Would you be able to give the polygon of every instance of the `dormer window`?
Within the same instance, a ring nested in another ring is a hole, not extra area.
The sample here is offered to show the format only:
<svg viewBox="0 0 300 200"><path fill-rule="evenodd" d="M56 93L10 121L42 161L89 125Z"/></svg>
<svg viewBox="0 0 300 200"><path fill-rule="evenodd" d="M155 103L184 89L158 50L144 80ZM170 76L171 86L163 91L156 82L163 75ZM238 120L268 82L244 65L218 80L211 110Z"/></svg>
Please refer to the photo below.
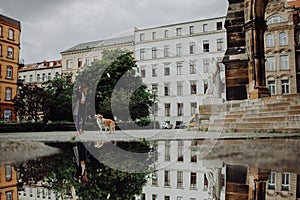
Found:
<svg viewBox="0 0 300 200"><path fill-rule="evenodd" d="M274 17L270 17L267 21L267 24L270 24L283 22L288 21L286 19L280 16L272 16Z"/></svg>

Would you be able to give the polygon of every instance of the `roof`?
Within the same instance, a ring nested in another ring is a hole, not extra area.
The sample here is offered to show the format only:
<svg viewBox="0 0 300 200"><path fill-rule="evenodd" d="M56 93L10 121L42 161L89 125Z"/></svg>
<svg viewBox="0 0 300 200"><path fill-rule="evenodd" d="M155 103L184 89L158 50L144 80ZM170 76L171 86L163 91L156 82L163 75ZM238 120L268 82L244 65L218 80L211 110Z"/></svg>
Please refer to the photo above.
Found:
<svg viewBox="0 0 300 200"><path fill-rule="evenodd" d="M62 61L60 60L56 60L52 61L45 61L36 63L26 64L18 69L19 71L20 72L25 71L36 70L50 68L55 68L62 67Z"/></svg>
<svg viewBox="0 0 300 200"><path fill-rule="evenodd" d="M78 44L68 49L61 52L61 53L74 52L72 51L85 50L100 47L110 46L115 45L129 43L134 42L134 37L132 34L131 36L127 36L115 38L108 38L110 39L92 41Z"/></svg>
<svg viewBox="0 0 300 200"><path fill-rule="evenodd" d="M21 30L21 25L20 21L18 21L14 19L10 18L0 14L0 24L2 24L13 27L19 30Z"/></svg>

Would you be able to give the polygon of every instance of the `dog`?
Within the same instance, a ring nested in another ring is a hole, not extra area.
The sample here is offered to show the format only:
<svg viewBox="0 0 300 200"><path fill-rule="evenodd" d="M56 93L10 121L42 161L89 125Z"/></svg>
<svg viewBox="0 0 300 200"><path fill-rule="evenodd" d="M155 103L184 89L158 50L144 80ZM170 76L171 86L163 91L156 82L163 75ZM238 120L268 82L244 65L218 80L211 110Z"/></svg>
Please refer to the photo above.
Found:
<svg viewBox="0 0 300 200"><path fill-rule="evenodd" d="M104 130L106 130L104 131L109 130L109 133L111 133L115 132L115 122L113 120L109 119L104 119L104 118L101 114L97 114L96 116L95 114L96 121L98 125L101 132L102 134L102 125L104 125Z"/></svg>

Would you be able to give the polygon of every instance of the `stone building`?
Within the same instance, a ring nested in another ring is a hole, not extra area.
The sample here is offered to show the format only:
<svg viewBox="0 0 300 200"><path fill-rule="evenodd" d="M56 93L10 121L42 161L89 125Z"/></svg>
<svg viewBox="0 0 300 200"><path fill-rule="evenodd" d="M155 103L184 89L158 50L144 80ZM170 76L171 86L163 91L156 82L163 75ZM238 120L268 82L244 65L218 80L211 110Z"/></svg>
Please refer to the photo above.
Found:
<svg viewBox="0 0 300 200"><path fill-rule="evenodd" d="M21 26L20 22L11 18L1 15L0 16L0 121L15 120L16 118L14 112L14 108L12 100L15 96L17 92L18 70L19 59L20 43L20 38Z"/></svg>
<svg viewBox="0 0 300 200"><path fill-rule="evenodd" d="M19 80L22 80L24 84L34 84L39 85L43 83L44 82L51 80L56 76L61 74L62 68L62 64L61 60L57 60L53 61L46 61L35 63L30 64L26 64L24 65L19 67Z"/></svg>
<svg viewBox="0 0 300 200"><path fill-rule="evenodd" d="M221 61L226 49L226 32L224 28L225 16L215 18L179 23L147 28L135 28L135 56L139 70L139 73L150 91L154 92L157 97L157 102L152 113L154 119L162 123L167 121L174 125L189 122L194 114L199 112L199 107L207 96L206 91L208 87L213 65L212 60ZM225 97L224 88L224 68L222 64L221 69L221 78L223 81L223 98Z"/></svg>
<svg viewBox="0 0 300 200"><path fill-rule="evenodd" d="M111 38L102 40L100 40L83 43L78 44L68 49L61 52L62 58L62 73L72 73L72 79L73 81L78 70L82 70L85 66L89 66L89 65L96 60L101 60L102 56L102 50L112 50L117 49L133 51L134 49L134 45L133 36L126 36L122 37Z"/></svg>
<svg viewBox="0 0 300 200"><path fill-rule="evenodd" d="M267 29L265 32L265 41L266 73L266 82L269 89L271 95L293 94L298 92L297 89L297 71L296 50L295 46L296 42L295 27L299 26L294 23L294 6L289 5L285 0L269 0L267 5L265 14L265 18L267 22Z"/></svg>

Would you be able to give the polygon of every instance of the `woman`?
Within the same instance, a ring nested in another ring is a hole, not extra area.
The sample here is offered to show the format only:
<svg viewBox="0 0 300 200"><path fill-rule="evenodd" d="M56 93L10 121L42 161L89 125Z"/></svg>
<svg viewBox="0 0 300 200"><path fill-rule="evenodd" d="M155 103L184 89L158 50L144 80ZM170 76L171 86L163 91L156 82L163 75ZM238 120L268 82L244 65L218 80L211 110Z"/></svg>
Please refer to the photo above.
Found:
<svg viewBox="0 0 300 200"><path fill-rule="evenodd" d="M86 109L87 91L87 86L83 84L78 88L80 89L75 91L76 99L76 105L73 112L76 117L76 128L79 134L80 134L84 133L83 129L85 125L86 117Z"/></svg>

